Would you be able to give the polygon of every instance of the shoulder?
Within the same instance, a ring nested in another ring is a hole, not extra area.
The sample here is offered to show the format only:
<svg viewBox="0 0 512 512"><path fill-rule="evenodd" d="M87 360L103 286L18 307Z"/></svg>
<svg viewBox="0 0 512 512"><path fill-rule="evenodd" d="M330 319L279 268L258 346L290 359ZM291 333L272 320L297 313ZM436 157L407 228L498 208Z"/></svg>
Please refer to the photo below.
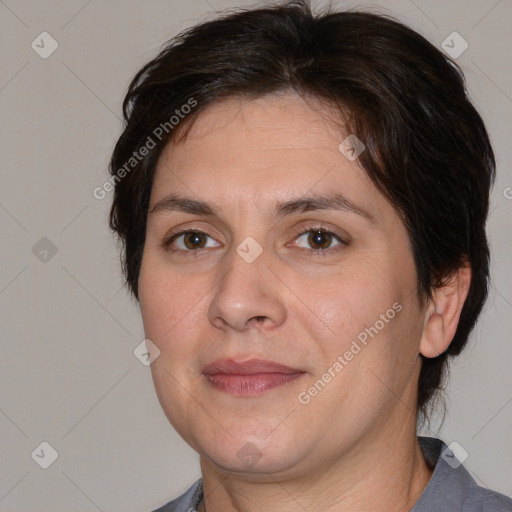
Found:
<svg viewBox="0 0 512 512"><path fill-rule="evenodd" d="M472 508L467 509L471 512L475 511L476 512L512 512L512 498L498 492L477 486L475 490L470 495L468 498L468 502Z"/></svg>
<svg viewBox="0 0 512 512"><path fill-rule="evenodd" d="M461 512L512 512L512 499L504 494L479 486L475 480L463 465L457 458L457 454L448 446L438 438L418 437L425 458L434 469L431 479L413 508L411 512L427 512L435 510L447 510Z"/></svg>
<svg viewBox="0 0 512 512"><path fill-rule="evenodd" d="M199 479L183 494L159 508L152 512L195 512L202 498L202 479Z"/></svg>

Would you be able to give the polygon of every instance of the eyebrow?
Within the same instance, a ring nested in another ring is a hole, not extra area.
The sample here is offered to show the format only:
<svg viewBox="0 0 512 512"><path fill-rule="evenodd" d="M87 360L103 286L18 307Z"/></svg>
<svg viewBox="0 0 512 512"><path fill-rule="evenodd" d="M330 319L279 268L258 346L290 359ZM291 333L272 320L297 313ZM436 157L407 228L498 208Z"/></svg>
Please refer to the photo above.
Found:
<svg viewBox="0 0 512 512"><path fill-rule="evenodd" d="M355 214L362 217L369 223L376 226L378 223L374 215L359 205L350 200L341 194L330 194L328 195L311 195L277 203L274 208L274 217L279 218L294 214L298 214L310 211L321 210L335 210ZM220 210L215 204L210 202L172 194L159 201L148 211L148 215L152 215L159 212L166 211L174 211L201 216L220 216Z"/></svg>

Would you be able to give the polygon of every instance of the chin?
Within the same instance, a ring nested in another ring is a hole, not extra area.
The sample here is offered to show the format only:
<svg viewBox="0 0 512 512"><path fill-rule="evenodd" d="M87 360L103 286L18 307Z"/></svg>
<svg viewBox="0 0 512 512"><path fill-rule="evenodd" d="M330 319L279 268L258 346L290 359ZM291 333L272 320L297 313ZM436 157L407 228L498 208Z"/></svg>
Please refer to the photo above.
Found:
<svg viewBox="0 0 512 512"><path fill-rule="evenodd" d="M244 435L239 429L233 436L224 431L219 435L207 438L202 437L200 442L193 443L195 450L225 471L257 475L268 475L268 473L278 473L285 472L295 465L297 460L301 458L296 441L292 442L292 436L287 437L284 432L275 437L271 430L262 429L260 435L254 434L254 424L250 434Z"/></svg>

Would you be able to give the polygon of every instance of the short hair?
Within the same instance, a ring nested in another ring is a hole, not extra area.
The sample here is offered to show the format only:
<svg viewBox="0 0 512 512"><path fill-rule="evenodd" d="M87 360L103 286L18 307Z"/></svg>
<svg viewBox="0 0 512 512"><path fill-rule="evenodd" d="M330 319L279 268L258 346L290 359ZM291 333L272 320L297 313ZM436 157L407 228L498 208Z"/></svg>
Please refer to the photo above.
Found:
<svg viewBox="0 0 512 512"><path fill-rule="evenodd" d="M158 56L142 67L131 81L123 103L124 129L112 154L109 170L116 185L109 221L122 246L121 263L126 282L132 295L138 300L138 280L144 247L149 200L156 166L163 147L171 140L179 141L185 137L194 121L206 107L225 98L254 99L265 95L289 92L321 99L334 110L346 113L345 135L353 132L367 147L359 157L360 164L377 189L390 201L408 231L417 272L417 295L420 305L425 306L435 288L444 285L464 263L469 262L472 274L470 288L461 312L457 330L447 350L435 358L422 357L417 396L417 413L425 420L444 386L449 356L457 356L464 348L488 295L490 253L485 230L490 190L495 178L495 158L484 123L468 97L463 73L458 65L419 34L390 16L358 11L312 13L308 0L297 0L262 8L240 9L188 28L166 43Z"/></svg>

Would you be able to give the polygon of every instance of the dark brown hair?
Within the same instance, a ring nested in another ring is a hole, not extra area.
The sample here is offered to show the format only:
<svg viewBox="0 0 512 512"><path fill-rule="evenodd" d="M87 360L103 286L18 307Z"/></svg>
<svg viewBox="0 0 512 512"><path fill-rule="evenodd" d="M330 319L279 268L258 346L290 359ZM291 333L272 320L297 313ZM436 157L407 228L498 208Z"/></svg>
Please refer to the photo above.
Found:
<svg viewBox="0 0 512 512"><path fill-rule="evenodd" d="M356 11L312 13L307 0L301 0L270 7L235 11L192 27L169 41L157 57L145 65L132 80L123 104L125 127L115 147L109 167L115 189L109 224L123 244L122 266L130 291L138 299L137 285L145 239L147 212L156 163L165 144L180 133L184 137L192 122L209 105L221 99L236 96L248 98L288 91L319 98L350 113L348 127L367 146L359 159L370 179L395 208L409 232L418 276L418 299L423 306L432 296L433 289L444 284L467 259L472 269L471 287L461 313L457 331L448 349L436 358L423 358L418 388L418 412L427 417L427 407L443 384L448 356L458 355L466 344L487 297L489 274L489 251L485 229L489 206L489 193L495 177L495 160L484 123L468 98L462 72L458 66L418 33L388 16Z"/></svg>

